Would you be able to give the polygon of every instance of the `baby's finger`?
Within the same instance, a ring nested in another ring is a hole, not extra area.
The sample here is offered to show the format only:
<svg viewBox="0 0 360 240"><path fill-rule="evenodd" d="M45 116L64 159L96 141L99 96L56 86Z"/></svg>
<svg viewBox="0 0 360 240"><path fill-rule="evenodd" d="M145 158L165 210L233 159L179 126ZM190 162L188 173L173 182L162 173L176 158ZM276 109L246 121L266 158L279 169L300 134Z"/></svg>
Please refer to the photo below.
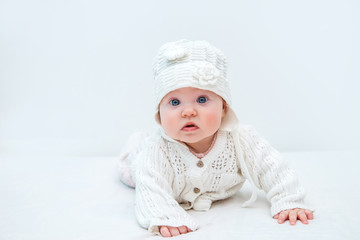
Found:
<svg viewBox="0 0 360 240"><path fill-rule="evenodd" d="M192 230L186 226L186 227L188 231L188 232L192 232Z"/></svg>
<svg viewBox="0 0 360 240"><path fill-rule="evenodd" d="M274 219L278 219L279 218L279 214L275 214L277 215L273 216Z"/></svg>
<svg viewBox="0 0 360 240"><path fill-rule="evenodd" d="M160 226L160 234L164 237L171 237L171 234L167 226Z"/></svg>
<svg viewBox="0 0 360 240"><path fill-rule="evenodd" d="M301 210L297 213L298 217L303 224L308 224L307 217L305 213L305 211Z"/></svg>
<svg viewBox="0 0 360 240"><path fill-rule="evenodd" d="M297 211L290 211L289 214L289 220L291 225L295 225L297 220Z"/></svg>
<svg viewBox="0 0 360 240"><path fill-rule="evenodd" d="M310 210L305 210L305 214L306 214L308 219L310 220L314 219L313 212Z"/></svg>
<svg viewBox="0 0 360 240"><path fill-rule="evenodd" d="M176 236L180 235L179 229L176 227L169 227L169 230L172 236Z"/></svg>
<svg viewBox="0 0 360 240"><path fill-rule="evenodd" d="M284 222L288 217L288 211L283 211L281 212L280 213L278 219L278 223L280 223L280 224Z"/></svg>
<svg viewBox="0 0 360 240"><path fill-rule="evenodd" d="M187 227L185 226L181 226L179 227L178 227L180 234L183 234L188 232Z"/></svg>

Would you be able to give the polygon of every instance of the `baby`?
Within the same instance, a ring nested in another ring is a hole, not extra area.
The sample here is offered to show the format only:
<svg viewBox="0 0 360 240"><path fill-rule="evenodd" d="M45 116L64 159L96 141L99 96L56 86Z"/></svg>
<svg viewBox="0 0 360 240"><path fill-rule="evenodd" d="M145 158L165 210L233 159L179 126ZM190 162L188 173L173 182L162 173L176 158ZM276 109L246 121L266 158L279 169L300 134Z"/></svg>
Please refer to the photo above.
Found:
<svg viewBox="0 0 360 240"><path fill-rule="evenodd" d="M161 47L154 61L154 78L156 83L155 118L160 127L157 133L151 136L136 134L131 137L120 158L120 173L122 182L136 189L136 199L135 212L139 224L151 232L167 237L175 236L197 230L200 225L185 211L191 209L202 211L210 210L212 202L230 197L237 193L247 179L253 188L251 198L242 205L246 206L256 200L256 188L264 190L271 204L271 214L280 224L289 219L291 225L295 225L298 218L305 225L313 216L313 212L304 205L304 190L299 184L294 172L276 150L270 146L268 142L258 135L252 127L240 125L232 108L229 84L226 76L227 66L226 58L222 52L207 42L182 40L168 43Z"/></svg>

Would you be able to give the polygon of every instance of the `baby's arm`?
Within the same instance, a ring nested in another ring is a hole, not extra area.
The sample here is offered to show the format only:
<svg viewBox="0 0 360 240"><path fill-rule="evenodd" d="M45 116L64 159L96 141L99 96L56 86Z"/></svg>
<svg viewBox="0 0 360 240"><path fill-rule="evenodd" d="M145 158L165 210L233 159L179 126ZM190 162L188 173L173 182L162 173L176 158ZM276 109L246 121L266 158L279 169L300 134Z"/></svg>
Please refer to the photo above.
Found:
<svg viewBox="0 0 360 240"><path fill-rule="evenodd" d="M307 220L313 219L313 215L312 211L308 209L304 203L305 191L300 185L294 170L290 168L287 161L282 158L281 154L268 143L264 138L260 137L252 127L245 127L240 130L240 140L244 146L244 158L250 174L256 186L265 191L269 200L271 201L271 211L273 218L278 219L278 223L282 223L288 219L290 220L290 224L294 225L297 219L304 223L308 223Z"/></svg>
<svg viewBox="0 0 360 240"><path fill-rule="evenodd" d="M136 183L136 196L135 213L138 221L143 227L148 229L152 233L160 234L164 236L174 236L178 233L188 232L188 229L195 230L198 228L197 222L179 205L173 192L172 185L174 181L174 175L173 170L168 160L165 155L166 151L159 151L158 146L147 146L146 151L140 153L138 161L133 175ZM184 231L183 226L186 226L186 232Z"/></svg>

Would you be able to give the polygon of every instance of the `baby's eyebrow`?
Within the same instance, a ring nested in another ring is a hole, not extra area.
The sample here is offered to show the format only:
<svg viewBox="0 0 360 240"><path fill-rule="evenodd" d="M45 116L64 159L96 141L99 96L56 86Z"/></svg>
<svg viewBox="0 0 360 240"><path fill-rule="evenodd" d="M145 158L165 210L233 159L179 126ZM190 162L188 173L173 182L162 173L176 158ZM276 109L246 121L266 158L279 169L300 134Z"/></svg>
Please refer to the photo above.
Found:
<svg viewBox="0 0 360 240"><path fill-rule="evenodd" d="M171 99L179 99L179 97L175 96L169 96L166 98L170 100Z"/></svg>
<svg viewBox="0 0 360 240"><path fill-rule="evenodd" d="M204 92L197 94L198 97L203 96L208 96L206 97L211 96L211 94L207 92Z"/></svg>

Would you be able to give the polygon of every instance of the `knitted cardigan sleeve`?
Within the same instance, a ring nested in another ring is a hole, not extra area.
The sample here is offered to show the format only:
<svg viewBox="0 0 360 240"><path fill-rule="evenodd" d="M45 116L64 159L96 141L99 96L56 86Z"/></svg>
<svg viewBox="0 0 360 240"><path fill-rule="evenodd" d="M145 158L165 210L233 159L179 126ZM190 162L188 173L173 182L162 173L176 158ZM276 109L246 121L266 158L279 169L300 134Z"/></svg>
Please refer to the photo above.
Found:
<svg viewBox="0 0 360 240"><path fill-rule="evenodd" d="M271 214L273 216L283 210L297 208L307 208L304 203L305 191L300 185L297 177L293 169L290 168L288 162L283 158L279 152L275 149L250 126L244 126L239 129L239 136L242 147L244 161L246 165L251 179L255 186L265 191L267 199L271 202Z"/></svg>
<svg viewBox="0 0 360 240"><path fill-rule="evenodd" d="M171 226L178 227L183 225L193 230L197 229L198 225L195 221L179 204L175 199L172 189L172 185L174 178L173 170L164 150L164 146L162 146L161 142L153 142L148 144L138 157L136 166L133 168L136 185L136 195L135 214L140 225L153 233L159 234L158 226Z"/></svg>

